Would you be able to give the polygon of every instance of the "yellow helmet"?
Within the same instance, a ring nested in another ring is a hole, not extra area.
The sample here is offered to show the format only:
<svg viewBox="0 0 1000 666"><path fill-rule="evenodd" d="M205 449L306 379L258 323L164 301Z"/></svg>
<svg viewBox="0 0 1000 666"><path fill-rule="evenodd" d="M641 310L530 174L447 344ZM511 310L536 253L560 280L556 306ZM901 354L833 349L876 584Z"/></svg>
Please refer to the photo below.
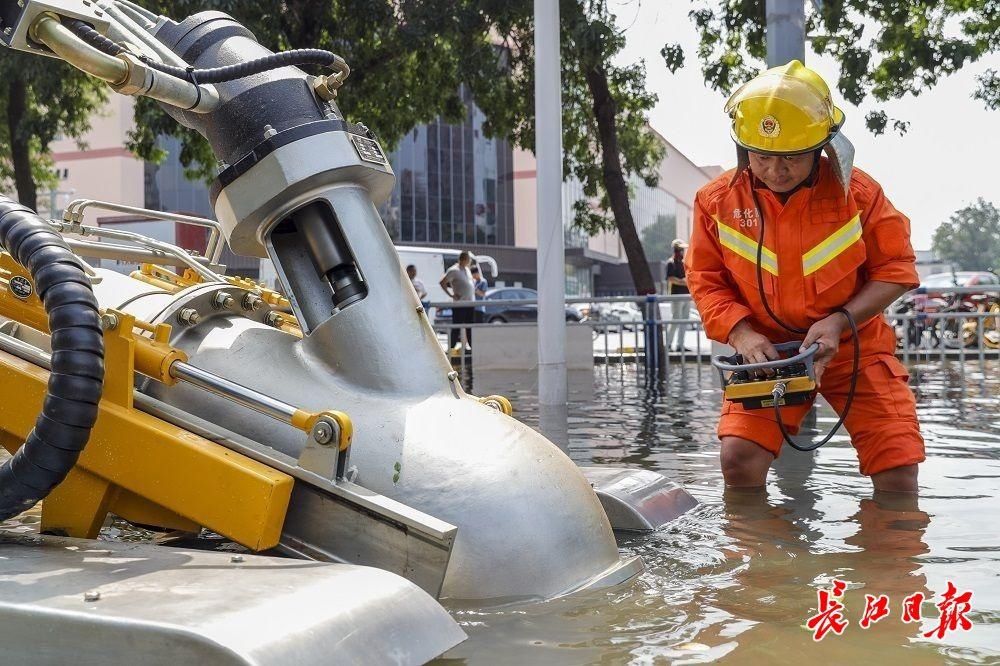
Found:
<svg viewBox="0 0 1000 666"><path fill-rule="evenodd" d="M739 88L726 103L725 110L732 119L732 137L738 146L756 153L789 155L809 152L823 147L837 134L845 120L844 113L833 104L829 88L821 76L797 60L792 60L788 64L768 69Z"/></svg>

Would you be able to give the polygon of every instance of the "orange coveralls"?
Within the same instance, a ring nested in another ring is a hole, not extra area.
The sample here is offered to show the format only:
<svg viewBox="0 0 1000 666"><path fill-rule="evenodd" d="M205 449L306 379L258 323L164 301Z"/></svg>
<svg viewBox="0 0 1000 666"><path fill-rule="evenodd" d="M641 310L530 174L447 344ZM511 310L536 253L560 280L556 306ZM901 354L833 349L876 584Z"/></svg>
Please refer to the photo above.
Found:
<svg viewBox="0 0 1000 666"><path fill-rule="evenodd" d="M792 327L806 328L848 302L869 279L916 287L919 281L909 240L909 220L892 206L875 180L854 168L847 197L823 156L814 185L796 190L784 204L746 169L730 187L733 170L721 175L699 191L695 199L693 229L685 262L689 287L709 338L726 343L734 326L743 319L773 343L802 339L773 322L761 304L756 279L756 253L760 226L750 188L754 186L764 214L763 285L770 306L777 316ZM861 474L869 475L924 460L924 444L918 428L914 396L907 384L908 372L895 357L896 335L881 314L858 324L861 350L861 364L854 401L845 423L858 454ZM783 440L772 409L745 410L741 405L724 400L717 436L737 436L754 442L778 456ZM852 367L853 344L849 331L822 377L820 392L839 414L846 400ZM797 432L810 404L782 407L782 419L791 434Z"/></svg>

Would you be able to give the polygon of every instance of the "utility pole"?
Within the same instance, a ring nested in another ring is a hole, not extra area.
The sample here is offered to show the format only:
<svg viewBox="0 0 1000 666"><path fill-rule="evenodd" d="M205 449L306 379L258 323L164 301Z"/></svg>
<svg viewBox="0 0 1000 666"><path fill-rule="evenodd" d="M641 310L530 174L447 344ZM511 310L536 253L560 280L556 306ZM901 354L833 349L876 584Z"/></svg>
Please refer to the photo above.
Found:
<svg viewBox="0 0 1000 666"><path fill-rule="evenodd" d="M565 301L565 260L564 233L561 208L562 178L562 149L559 0L534 0L535 40L535 118L536 128L535 151L537 163L537 235L538 317L538 388L540 405L565 405L567 400Z"/></svg>
<svg viewBox="0 0 1000 666"><path fill-rule="evenodd" d="M773 67L783 65L794 59L805 62L805 13L804 0L766 0L766 33L767 67Z"/></svg>

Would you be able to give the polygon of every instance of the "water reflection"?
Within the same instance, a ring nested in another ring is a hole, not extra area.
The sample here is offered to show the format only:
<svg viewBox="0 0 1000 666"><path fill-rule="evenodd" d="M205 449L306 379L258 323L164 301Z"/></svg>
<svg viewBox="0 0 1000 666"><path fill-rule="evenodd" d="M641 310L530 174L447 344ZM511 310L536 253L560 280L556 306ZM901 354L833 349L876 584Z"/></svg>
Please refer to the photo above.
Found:
<svg viewBox="0 0 1000 666"><path fill-rule="evenodd" d="M887 664L999 663L1000 655L1000 588L995 575L1000 549L996 528L1000 495L1000 363L961 368L928 364L912 368L928 459L921 469L921 497L873 492L869 481L858 473L856 454L844 435L815 453L785 450L774 465L765 492L724 493L714 432L719 396L711 373L672 372L655 385L623 368L598 368L594 375L595 400L570 405L568 420L569 454L581 464L627 465L658 470L685 485L703 504L657 534L621 539L623 551L643 556L648 568L630 588L516 609L466 612L459 617L471 639L448 655L457 664L521 664L798 663L804 658L840 664L871 659ZM974 631L937 641L922 638L936 623L936 603L948 580L973 591ZM848 582L845 617L851 622L842 636L831 635L816 644L805 624L817 608L817 590L831 587L834 578ZM867 595L889 595L890 615L865 630L859 626ZM541 420L530 391L516 385L507 387L520 418L535 426ZM923 623L902 623L902 599L918 591L926 597ZM836 418L828 407L820 406L811 430L823 433Z"/></svg>

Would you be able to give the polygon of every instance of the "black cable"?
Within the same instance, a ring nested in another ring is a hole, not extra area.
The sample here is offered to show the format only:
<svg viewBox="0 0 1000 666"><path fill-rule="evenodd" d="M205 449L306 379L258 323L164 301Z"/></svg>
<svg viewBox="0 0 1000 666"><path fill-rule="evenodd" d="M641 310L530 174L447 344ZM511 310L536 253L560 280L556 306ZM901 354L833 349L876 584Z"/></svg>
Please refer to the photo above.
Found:
<svg viewBox="0 0 1000 666"><path fill-rule="evenodd" d="M853 345L853 363L850 386L845 404L836 424L819 442L804 446L799 445L793 441L781 418L781 407L779 397L774 395L774 407L777 424L785 442L799 451L813 451L830 441L843 424L852 404L856 390L857 378L860 368L860 344L858 330L853 316L843 306L834 310L845 315L851 328ZM762 256L765 220L762 207L751 182L751 195L756 208L760 226L756 257L756 273L758 293L766 312L773 321L791 333L806 334L809 330L787 324L774 313L769 304L763 287Z"/></svg>
<svg viewBox="0 0 1000 666"><path fill-rule="evenodd" d="M203 84L213 84L231 81L287 66L317 65L332 68L346 68L346 64L341 57L329 51L318 49L295 49L265 56L249 61L221 67L206 69L198 69L174 66L157 61L142 55L135 55L138 59L151 68L174 77ZM123 47L99 33L90 25L77 19L66 19L66 25L78 36L92 46L109 55L117 57L126 51Z"/></svg>
<svg viewBox="0 0 1000 666"><path fill-rule="evenodd" d="M28 271L48 316L51 339L51 368L42 409L24 444L0 468L0 520L5 520L29 508L49 494L69 473L87 443L98 414L104 379L104 346L98 304L83 266L61 236L52 230L48 223L28 208L0 195L0 246Z"/></svg>

